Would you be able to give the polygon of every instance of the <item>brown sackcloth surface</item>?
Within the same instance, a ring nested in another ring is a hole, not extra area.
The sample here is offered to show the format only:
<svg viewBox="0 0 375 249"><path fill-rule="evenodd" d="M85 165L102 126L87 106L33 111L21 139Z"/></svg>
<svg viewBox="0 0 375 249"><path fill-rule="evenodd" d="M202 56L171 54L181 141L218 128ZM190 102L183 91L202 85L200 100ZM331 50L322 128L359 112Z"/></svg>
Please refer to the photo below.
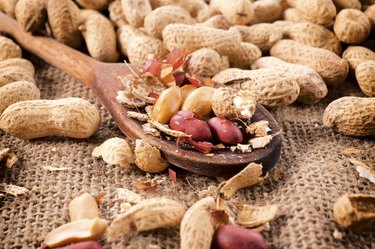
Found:
<svg viewBox="0 0 375 249"><path fill-rule="evenodd" d="M94 195L104 194L105 198L101 210L101 217L111 220L120 212L120 201L116 200L116 189L124 187L133 190L146 198L162 196L177 200L189 207L202 196L209 185L217 185L217 179L182 171L177 172L177 185L173 186L167 172L158 174L148 175L134 167L128 170L108 165L99 159L95 159L90 155L95 147L111 137L123 136L108 113L98 101L90 90L68 75L33 56L29 56L36 68L36 81L44 99L54 99L74 96L84 98L95 104L100 110L102 118L102 127L91 139L48 138L26 141L15 138L0 131L0 147L9 147L19 156L19 161L12 170L1 170L0 181L36 190L32 195L14 198L8 196L0 204L0 248L37 248L49 231L69 221L68 208L69 201L80 193L86 191ZM335 98L346 95L362 96L357 87L350 83L345 83L341 88L330 91L330 95L318 104L311 106L296 105L272 111L283 130L283 146L280 161L263 184L243 189L234 195L234 200L258 205L271 204L280 204L280 216L270 223L270 230L263 233L271 248L375 248L375 232L357 235L349 231L341 230L332 218L332 206L336 198L345 193L375 193L375 185L365 179L359 177L353 165L348 161L349 157L343 154L344 148L353 147L362 151L354 156L370 165L375 165L375 139L353 138L338 134L329 129L322 127L322 115L327 104ZM162 248L179 248L179 229L175 228L144 232L109 243L104 237L101 241L105 248L146 248L150 245L158 245ZM152 191L138 190L133 184L137 182L153 179L160 180L158 187ZM50 172L41 166L69 167L69 170ZM345 233L343 240L334 240L333 233L336 228Z"/></svg>

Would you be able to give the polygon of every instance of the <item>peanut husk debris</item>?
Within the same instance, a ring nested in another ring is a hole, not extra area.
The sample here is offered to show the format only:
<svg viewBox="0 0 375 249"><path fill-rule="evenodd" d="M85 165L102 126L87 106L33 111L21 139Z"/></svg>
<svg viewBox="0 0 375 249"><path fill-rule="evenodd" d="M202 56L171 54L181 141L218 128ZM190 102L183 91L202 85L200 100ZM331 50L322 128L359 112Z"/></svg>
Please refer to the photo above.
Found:
<svg viewBox="0 0 375 249"><path fill-rule="evenodd" d="M6 149L0 149L0 167L4 166L9 169L13 167L18 160L17 156L8 148L4 148Z"/></svg>
<svg viewBox="0 0 375 249"><path fill-rule="evenodd" d="M333 209L333 216L337 223L343 227L351 230L359 232L364 231L375 231L375 195L361 194L345 194L338 199L334 204Z"/></svg>
<svg viewBox="0 0 375 249"><path fill-rule="evenodd" d="M236 191L242 188L254 185L259 183L263 181L262 172L262 165L260 164L254 163L250 163L250 164L237 174L225 182L220 191L226 198L230 198Z"/></svg>

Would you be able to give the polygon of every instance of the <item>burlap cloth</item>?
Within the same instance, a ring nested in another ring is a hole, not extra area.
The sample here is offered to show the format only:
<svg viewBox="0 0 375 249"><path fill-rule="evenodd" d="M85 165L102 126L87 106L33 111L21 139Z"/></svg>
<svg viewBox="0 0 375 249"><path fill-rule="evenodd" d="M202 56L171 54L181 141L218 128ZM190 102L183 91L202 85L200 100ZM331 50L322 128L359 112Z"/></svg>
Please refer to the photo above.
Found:
<svg viewBox="0 0 375 249"><path fill-rule="evenodd" d="M134 167L130 170L108 165L101 160L94 159L91 155L93 148L109 138L122 135L109 114L98 101L90 90L68 75L33 56L25 55L36 65L36 81L44 99L54 99L74 96L83 98L95 103L100 110L102 118L102 125L99 131L89 139L81 140L65 138L49 138L26 141L15 138L0 131L0 147L10 147L16 153L20 160L12 170L1 170L0 181L37 190L31 195L17 198L7 197L0 205L0 247L9 248L38 248L47 232L69 221L68 210L68 202L81 192L86 191L95 195L103 193L105 197L100 213L102 217L111 220L120 212L120 202L115 199L116 188L129 188L146 198L164 196L177 200L189 206L203 196L209 185L218 184L216 179L181 171L177 172L177 185L173 186L166 172L149 176ZM341 88L330 91L330 95L318 104L311 106L296 105L272 111L283 130L283 147L280 161L263 184L244 189L235 194L234 200L258 205L271 204L280 204L280 216L270 223L270 230L263 233L271 248L375 248L375 232L357 235L349 231L342 231L332 219L332 206L336 198L345 193L375 193L375 185L359 177L354 167L343 153L344 148L353 147L361 150L356 158L371 165L375 164L375 143L373 139L353 138L344 136L322 127L322 115L327 104L335 98L346 95L362 96L355 84L345 83ZM106 248L145 248L149 245L158 245L162 248L179 248L179 230L175 228L144 232L109 244L105 238L101 241ZM132 184L157 177L160 185L153 191L140 191ZM43 169L42 166L70 167L70 170L53 172ZM336 227L346 235L341 241L332 236Z"/></svg>

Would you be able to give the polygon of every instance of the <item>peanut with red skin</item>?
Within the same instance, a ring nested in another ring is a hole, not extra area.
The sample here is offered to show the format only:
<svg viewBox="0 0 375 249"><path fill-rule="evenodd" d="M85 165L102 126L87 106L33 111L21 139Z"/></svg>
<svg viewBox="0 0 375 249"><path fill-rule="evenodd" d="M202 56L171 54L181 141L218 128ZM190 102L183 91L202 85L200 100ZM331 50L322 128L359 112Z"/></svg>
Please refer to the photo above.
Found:
<svg viewBox="0 0 375 249"><path fill-rule="evenodd" d="M251 248L252 249L268 249L266 242L262 235L258 232L254 230L251 230L238 227L234 225L224 225L215 232L211 246L211 249L247 249Z"/></svg>
<svg viewBox="0 0 375 249"><path fill-rule="evenodd" d="M57 248L60 249L103 249L103 247L96 241L85 241L83 242L76 243L66 246Z"/></svg>
<svg viewBox="0 0 375 249"><path fill-rule="evenodd" d="M239 128L232 122L224 118L220 117L213 117L215 118L211 118L208 122L209 127L210 126L212 134L216 138L221 142L227 144L235 145L239 143L242 143L243 137L243 136Z"/></svg>
<svg viewBox="0 0 375 249"><path fill-rule="evenodd" d="M195 141L201 142L202 141L211 141L212 139L210 128L206 122L197 118L195 118L193 113L189 111L180 111L172 117L169 123L171 129L176 130L183 132L188 135L191 135L191 138Z"/></svg>

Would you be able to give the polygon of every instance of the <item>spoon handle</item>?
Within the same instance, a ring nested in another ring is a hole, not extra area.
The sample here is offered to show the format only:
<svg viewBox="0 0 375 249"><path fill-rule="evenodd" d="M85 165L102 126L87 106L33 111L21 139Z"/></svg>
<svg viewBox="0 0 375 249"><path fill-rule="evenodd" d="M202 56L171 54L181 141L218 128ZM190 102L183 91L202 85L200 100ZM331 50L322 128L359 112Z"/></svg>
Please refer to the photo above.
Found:
<svg viewBox="0 0 375 249"><path fill-rule="evenodd" d="M15 20L1 12L0 13L0 33L10 36L20 44L23 48L36 55L44 60L68 73L86 85L91 87L96 75L96 68L100 67L101 63L51 38L36 36L34 36L30 33L26 33Z"/></svg>

